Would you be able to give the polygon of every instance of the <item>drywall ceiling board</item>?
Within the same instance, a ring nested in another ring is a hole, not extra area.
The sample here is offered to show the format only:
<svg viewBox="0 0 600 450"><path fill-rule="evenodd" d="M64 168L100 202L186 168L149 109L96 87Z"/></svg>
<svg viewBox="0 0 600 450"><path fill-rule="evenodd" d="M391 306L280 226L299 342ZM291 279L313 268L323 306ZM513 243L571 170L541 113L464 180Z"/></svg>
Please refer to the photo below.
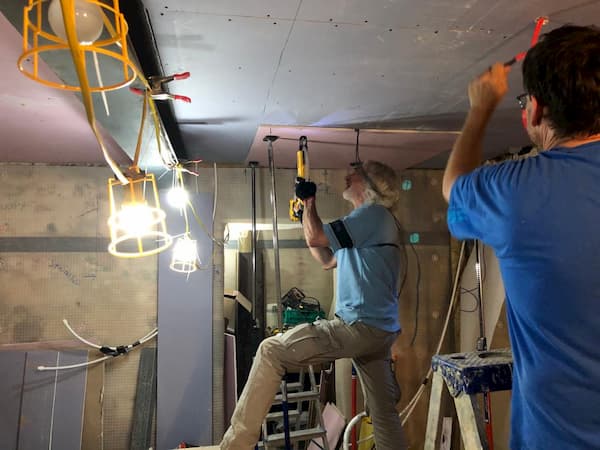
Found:
<svg viewBox="0 0 600 450"><path fill-rule="evenodd" d="M60 371L56 379L55 395L53 410L54 415L52 431L52 448L68 450L79 450L81 446L85 392L87 368ZM73 365L88 361L88 352L84 350L60 351L59 365Z"/></svg>
<svg viewBox="0 0 600 450"><path fill-rule="evenodd" d="M197 125L192 125L180 124L184 141L189 154L205 161L214 161L222 163L241 163L240 156L247 154L252 142L256 128L256 124L245 121L241 123L232 123Z"/></svg>
<svg viewBox="0 0 600 450"><path fill-rule="evenodd" d="M485 0L476 3L463 15L457 18L451 30L464 38L472 38L479 34L495 36L497 43L491 48L483 52L475 59L463 60L464 69L445 79L438 102L432 104L426 114L443 114L466 110L468 106L465 93L467 85L472 78L485 70L495 62L508 60L513 56L528 49L536 24L536 19L542 16L549 18L549 22L541 28L542 35L568 22L583 24L590 22L582 18L598 16L600 9L600 2L596 1L579 4L575 1L564 2L559 0L518 2ZM509 92L501 104L501 108L514 106L515 96L523 92L521 72L521 63L513 66L509 79Z"/></svg>
<svg viewBox="0 0 600 450"><path fill-rule="evenodd" d="M0 132L3 142L0 160L8 162L83 163L103 164L104 160L99 146L87 121L83 106L73 93L50 88L28 78L17 69L16 63L22 51L22 41L18 31L14 27L4 16L0 14L0 64L3 68L3 82L0 91ZM112 157L119 163L127 163L129 159L110 135L100 128L107 148ZM49 67L41 60L39 70L41 77L57 82L59 80Z"/></svg>
<svg viewBox="0 0 600 450"><path fill-rule="evenodd" d="M496 109L488 126L488 130L483 140L483 160L489 159L508 152L510 148L519 148L531 144L526 132L521 124L521 114L518 108ZM429 129L461 129L466 113L455 113L414 119L401 120L394 123L395 127L411 128L419 124ZM418 164L413 168L424 168L441 169L445 167L449 152L442 152L428 160Z"/></svg>
<svg viewBox="0 0 600 450"><path fill-rule="evenodd" d="M533 20L523 28L524 32L519 33L514 37L502 41L488 51L473 59L464 60L464 67L444 79L435 101L431 103L422 116L434 116L455 113L468 110L468 102L467 91L469 82L475 77L488 69L494 63L507 61L516 55L528 49L534 27ZM515 97L523 92L522 71L522 62L512 66L508 79L509 91L498 107L504 109L516 108L517 103ZM560 25L550 24L543 28L544 33Z"/></svg>
<svg viewBox="0 0 600 450"><path fill-rule="evenodd" d="M230 0L226 1L218 0L208 0L204 1L190 0L145 0L144 3L149 10L160 12L172 11L215 16L245 17L266 18L293 18L298 6L303 0L297 0L282 2L278 0Z"/></svg>
<svg viewBox="0 0 600 450"><path fill-rule="evenodd" d="M0 352L0 381L0 396L3 404L0 410L0 441L5 449L10 450L16 450L19 424L19 419L21 411L21 405L22 387L26 356L26 352L12 351Z"/></svg>
<svg viewBox="0 0 600 450"><path fill-rule="evenodd" d="M20 425L18 448L24 450L38 450L42 448L59 448L63 450L75 450L80 448L86 376L86 368L69 371L37 371L39 365L49 366L77 364L87 361L87 351L77 350L68 352L40 351L28 352L25 371L21 415L22 419Z"/></svg>
<svg viewBox="0 0 600 450"><path fill-rule="evenodd" d="M411 118L465 113L468 107L466 88L469 81L495 61L506 61L529 46L536 17L543 15L551 18L543 32L565 23L589 24L600 22L600 2L580 0L528 0L517 2L510 0L423 0L418 2L407 0L339 0L249 1L143 0L151 19L164 72L169 73L190 70L191 78L168 84L171 92L191 96L193 104L173 102L176 121L186 125L184 143L193 147L195 153L187 157L231 163L244 162L259 124L336 126L360 125L369 128L394 128L394 122ZM17 127L1 126L6 141L18 141L19 158L29 161L79 162L88 159L102 163L97 144L76 153L71 147L83 148L81 140L69 130L77 124L62 112L63 105L55 101L56 91L36 103L36 112L22 106L24 117L14 114L21 98L29 98L28 88L34 83L5 82L11 98L3 97L4 105L19 123ZM101 97L95 96L94 103L98 119L130 156L134 150L141 110L140 100L122 89L107 95L112 115L105 117ZM22 26L22 9L26 1L2 1L0 9L19 32ZM514 97L521 92L520 65L515 65L509 79L509 93L500 108L514 108ZM141 166L152 166L157 162L156 145L148 129L142 153ZM68 58L49 53L45 60L60 78L68 79ZM13 67L21 47L20 36L10 46L15 54L3 62L5 68ZM48 127L70 138L68 143L47 135ZM51 118L43 116L44 126L39 126L41 110L52 110ZM113 72L109 64L102 64L108 78ZM68 129L63 131L57 119L62 117ZM432 121L425 119L418 126L429 127ZM47 150L48 142L54 142L56 149ZM489 130L492 136L503 134L498 130ZM25 133L33 142L26 147ZM36 127L23 125L32 120ZM505 148L505 142L494 144Z"/></svg>
<svg viewBox="0 0 600 450"><path fill-rule="evenodd" d="M204 445L212 441L212 413L213 397L212 393L213 355L212 351L213 291L213 272L211 263L213 243L199 223L190 217L189 230L193 239L197 240L198 255L202 265L201 269L188 275L170 270L172 249L162 252L158 255L158 327L160 331L158 342L157 371L157 409L156 436L158 449L172 449L182 441ZM190 195L190 201L207 230L212 230L212 195L207 193L198 193ZM186 229L186 221L179 212L171 208L167 213L166 223L171 233L183 233ZM160 190L160 197L162 205L167 205L165 190Z"/></svg>
<svg viewBox="0 0 600 450"><path fill-rule="evenodd" d="M480 28L494 32L502 32L509 31L515 27L519 28L524 23L530 22L533 29L535 20L539 17L548 17L550 21L548 25L574 22L582 25L597 22L597 18L600 11L598 7L600 2L596 1L565 0L533 0L518 2L507 0L500 1L494 0L482 0L475 2L471 2L471 7L461 16L456 19L456 26L462 29L468 28L475 29ZM548 26L544 26L543 32L548 31ZM533 30L528 35L529 39ZM588 23L585 18L590 19Z"/></svg>
<svg viewBox="0 0 600 450"><path fill-rule="evenodd" d="M434 69L424 68L428 58L433 59L433 53L419 55L412 44L418 36L414 30L403 30L386 34L372 26L342 26L335 28L330 23L297 23L287 45L266 109L264 122L281 124L335 126L343 123L366 122L377 123L385 119L421 114L418 105L430 103L436 93L432 87L440 76ZM419 64L410 64L409 59L419 59Z"/></svg>
<svg viewBox="0 0 600 450"><path fill-rule="evenodd" d="M175 101L174 106L179 120L203 118L208 119L226 116L246 116L252 112L256 115L262 111L284 41L289 31L290 23L275 25L263 19L241 17L229 22L227 17L199 15L187 12L168 12L159 17L152 16L152 21L163 63L167 72L190 71L190 79L169 83L171 91L189 96L192 100L191 105Z"/></svg>
<svg viewBox="0 0 600 450"><path fill-rule="evenodd" d="M263 125L259 128L247 159L257 161L262 166L268 166L267 145L262 139L269 133L280 137L273 145L275 165L279 168L294 168L296 164L296 154L299 136L306 135L308 139L310 167L318 169L348 167L355 159L355 150L356 134L353 129L341 128L300 127ZM362 160L374 159L388 164L397 170L402 170L429 159L438 153L449 149L457 136L456 132L421 132L413 130L361 130L359 138L359 153Z"/></svg>
<svg viewBox="0 0 600 450"><path fill-rule="evenodd" d="M273 25L268 19L248 17L235 17L230 23L227 17L199 15L188 12L173 12L165 10L164 16L152 17L160 53L166 55L162 59L166 72L190 71L191 78L172 83L170 91L192 97L192 104L175 103L174 107L190 159L214 160L220 162L241 162L248 151L268 97L282 45L291 25L289 21L281 25Z"/></svg>
<svg viewBox="0 0 600 450"><path fill-rule="evenodd" d="M595 1L579 2L572 1L566 2L561 2L557 5L553 4L554 8L549 13L545 13L541 15L547 15L550 19L551 23L557 24L574 23L584 25L598 24L599 20L598 18L600 9L600 0Z"/></svg>
<svg viewBox="0 0 600 450"><path fill-rule="evenodd" d="M391 1L387 0L377 0L366 2L358 0L335 0L322 3L317 0L304 0L298 19L307 20L329 20L334 23L347 24L378 24L388 27L442 27L451 25L455 17L460 16L470 7L469 3L449 1L423 0L417 4L410 0Z"/></svg>

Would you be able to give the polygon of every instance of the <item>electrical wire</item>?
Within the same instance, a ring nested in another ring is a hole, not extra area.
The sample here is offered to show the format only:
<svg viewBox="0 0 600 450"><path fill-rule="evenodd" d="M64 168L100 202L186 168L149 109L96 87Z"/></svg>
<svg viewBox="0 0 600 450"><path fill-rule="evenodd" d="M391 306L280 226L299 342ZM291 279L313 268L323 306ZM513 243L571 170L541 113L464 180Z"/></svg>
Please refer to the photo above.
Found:
<svg viewBox="0 0 600 450"><path fill-rule="evenodd" d="M208 229L204 223L198 215L194 207L191 203L192 202L188 202L188 205L196 221L200 226L207 236L215 243L220 246L225 246L226 242L225 239L222 240L215 237Z"/></svg>
<svg viewBox="0 0 600 450"><path fill-rule="evenodd" d="M398 300L400 300L401 293L402 293L405 286L406 281L408 272L408 257L405 246L401 244L399 246L402 256L403 261L401 262L403 270L399 287L398 294Z"/></svg>
<svg viewBox="0 0 600 450"><path fill-rule="evenodd" d="M410 342L410 346L414 346L416 340L418 329L418 319L420 304L420 295L421 273L421 269L420 260L418 254L414 245L411 242L410 245L414 253L417 265L416 286L415 316L415 322L413 334Z"/></svg>
<svg viewBox="0 0 600 450"><path fill-rule="evenodd" d="M217 164L213 162L214 174L213 178L214 180L214 191L213 204L212 219L213 227L215 221L217 204L218 202L218 177ZM229 225L227 222L225 225L225 234L223 240L220 241L225 245L229 242L229 236L230 234L229 229ZM213 235L214 238L214 232Z"/></svg>
<svg viewBox="0 0 600 450"><path fill-rule="evenodd" d="M477 311L479 307L479 301L478 297L474 294L474 291L478 290L477 286L476 288L469 289L461 288L461 298L463 294L468 294L472 296L475 301L475 305L473 308L469 309L465 309L461 308L459 309L461 312L470 313Z"/></svg>
<svg viewBox="0 0 600 450"><path fill-rule="evenodd" d="M214 182L213 205L212 216L212 220L213 224L214 224L216 212L216 208L218 196L218 180L217 165L216 163L217 162L213 163L214 173L213 178Z"/></svg>
<svg viewBox="0 0 600 450"><path fill-rule="evenodd" d="M96 75L98 83L100 88L103 88L103 82L101 74L99 67L99 63L96 51L92 52L95 70ZM106 115L110 117L110 112L106 95L106 92L103 90L100 92L105 110Z"/></svg>
<svg viewBox="0 0 600 450"><path fill-rule="evenodd" d="M145 343L158 335L158 328L155 328L131 344L123 346L102 346L86 339L76 333L72 328L66 319L63 319L63 323L71 334L81 342L107 355L106 356L90 361L71 365L50 367L46 366L38 366L36 370L40 371L63 370L87 367L127 353L136 347Z"/></svg>
<svg viewBox="0 0 600 450"><path fill-rule="evenodd" d="M355 154L355 163L359 164L360 163L361 163L359 152L359 139L360 129L358 128L355 129L356 135Z"/></svg>
<svg viewBox="0 0 600 450"><path fill-rule="evenodd" d="M457 303L458 295L457 295L464 256L465 252L466 242L463 241L461 248L452 290L448 309L442 330L434 354L439 354L442 345L445 338L452 313ZM400 413L399 415L404 418L402 420L402 425L404 425L414 410L428 383L432 374L432 370L430 366L428 371L416 392L408 403Z"/></svg>
<svg viewBox="0 0 600 450"><path fill-rule="evenodd" d="M192 203L188 199L187 206L191 211L194 218L208 237L215 243L220 246L224 246L228 243L230 238L229 225L226 223L225 230L225 235L223 239L217 238L207 227L197 213ZM186 172L196 176L196 192L199 192L198 181L199 174L197 166L198 161L190 161L189 163L195 164L195 169L194 171L184 168L182 164L178 163L176 169L179 175L177 180L182 188L184 186L184 181L181 172ZM213 166L214 172L214 194L213 199L212 222L214 224L216 213L216 207L218 200L218 172L216 162ZM186 232L189 233L189 227L187 223L187 213L185 213L186 221Z"/></svg>

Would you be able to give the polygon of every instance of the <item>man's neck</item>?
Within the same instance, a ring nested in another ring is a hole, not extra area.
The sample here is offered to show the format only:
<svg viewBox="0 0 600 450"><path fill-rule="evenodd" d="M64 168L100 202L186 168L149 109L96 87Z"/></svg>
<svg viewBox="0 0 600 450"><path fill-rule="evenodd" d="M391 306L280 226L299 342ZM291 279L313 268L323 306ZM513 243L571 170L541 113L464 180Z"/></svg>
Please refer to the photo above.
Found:
<svg viewBox="0 0 600 450"><path fill-rule="evenodd" d="M363 195L358 195L350 200L355 210L361 206L365 203L365 199Z"/></svg>
<svg viewBox="0 0 600 450"><path fill-rule="evenodd" d="M586 144L593 142L600 141L600 133L592 135L583 137L579 136L571 137L560 138L556 136L550 137L548 144L544 145L543 148L548 149L558 147L562 147L571 148Z"/></svg>
<svg viewBox="0 0 600 450"><path fill-rule="evenodd" d="M351 202L353 206L353 209L357 209L358 208L365 202L362 201L355 200Z"/></svg>
<svg viewBox="0 0 600 450"><path fill-rule="evenodd" d="M596 134L583 138L568 138L564 141L559 143L559 146L566 147L570 148L593 142L600 141L600 133Z"/></svg>

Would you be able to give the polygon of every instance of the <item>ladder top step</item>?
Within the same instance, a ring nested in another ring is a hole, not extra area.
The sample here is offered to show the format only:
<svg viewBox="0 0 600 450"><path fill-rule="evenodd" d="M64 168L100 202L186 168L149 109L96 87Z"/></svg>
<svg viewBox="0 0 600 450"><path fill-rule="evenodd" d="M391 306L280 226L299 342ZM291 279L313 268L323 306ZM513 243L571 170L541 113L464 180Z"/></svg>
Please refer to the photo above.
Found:
<svg viewBox="0 0 600 450"><path fill-rule="evenodd" d="M434 355L432 359L432 370L441 374L445 381L452 396L456 397L462 393L470 395L485 392L491 392L512 389L512 375L513 367L511 349L495 349L491 351L458 353L443 355Z"/></svg>

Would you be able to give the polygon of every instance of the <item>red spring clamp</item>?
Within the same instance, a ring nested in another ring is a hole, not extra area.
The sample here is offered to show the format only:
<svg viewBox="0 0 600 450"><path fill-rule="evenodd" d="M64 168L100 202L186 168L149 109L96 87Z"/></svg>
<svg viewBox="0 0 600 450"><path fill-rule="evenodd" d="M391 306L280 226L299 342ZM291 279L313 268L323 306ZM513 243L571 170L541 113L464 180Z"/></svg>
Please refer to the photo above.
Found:
<svg viewBox="0 0 600 450"><path fill-rule="evenodd" d="M186 96L169 93L166 89L165 84L174 80L180 80L190 78L190 72L184 72L166 76L152 76L148 77L149 89L151 98L155 100L180 100L190 104L192 99ZM129 87L130 91L139 95L144 95L145 90L139 88Z"/></svg>

